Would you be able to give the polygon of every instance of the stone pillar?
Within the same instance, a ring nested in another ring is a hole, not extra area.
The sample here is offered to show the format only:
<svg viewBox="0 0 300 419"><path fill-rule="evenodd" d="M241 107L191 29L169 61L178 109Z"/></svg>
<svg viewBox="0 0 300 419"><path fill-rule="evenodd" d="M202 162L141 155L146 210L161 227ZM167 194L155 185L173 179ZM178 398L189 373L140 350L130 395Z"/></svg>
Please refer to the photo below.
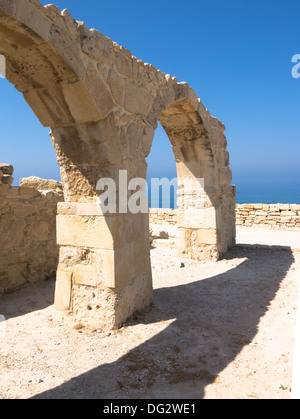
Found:
<svg viewBox="0 0 300 419"><path fill-rule="evenodd" d="M221 209L217 189L214 184L215 180L213 169L210 163L206 161L200 162L181 162L177 164L177 169L180 188L178 202L178 240L179 254L185 257L200 261L205 260L217 261L219 257L219 240L218 221L220 221L220 213Z"/></svg>
<svg viewBox="0 0 300 419"><path fill-rule="evenodd" d="M61 170L66 202L58 206L57 225L57 237L60 251L55 300L55 308L69 314L72 320L97 328L107 330L119 327L134 312L147 306L152 302L153 294L150 260L149 221L147 214L130 213L127 208L129 195L124 197L122 207L120 203L121 189L127 191L129 180L139 176L144 176L145 164L137 159L131 160L123 157L121 144L113 118L110 117L97 123L58 128L52 131L53 140ZM98 190L98 181L109 178L115 186L115 210L106 213L100 205L99 200L102 191ZM125 180L120 177L121 170L127 174Z"/></svg>
<svg viewBox="0 0 300 419"><path fill-rule="evenodd" d="M119 327L134 312L151 304L153 296L150 260L150 249L146 234L148 230L147 217L141 214L131 216L127 214L101 215L97 203L62 203L58 205L57 228L57 238L60 249L60 257L57 275L55 302L55 308L69 314L73 320L100 329L107 330Z"/></svg>
<svg viewBox="0 0 300 419"><path fill-rule="evenodd" d="M231 248L236 245L236 212L235 208L236 202L236 187L231 185L224 185L221 190L221 208L219 226L220 224L219 245L219 253L223 255Z"/></svg>

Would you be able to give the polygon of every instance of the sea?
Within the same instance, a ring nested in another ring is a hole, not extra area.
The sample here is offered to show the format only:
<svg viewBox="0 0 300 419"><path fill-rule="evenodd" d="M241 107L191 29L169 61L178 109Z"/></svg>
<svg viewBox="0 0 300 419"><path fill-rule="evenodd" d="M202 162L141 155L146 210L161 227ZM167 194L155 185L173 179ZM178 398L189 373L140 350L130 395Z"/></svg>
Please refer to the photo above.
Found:
<svg viewBox="0 0 300 419"><path fill-rule="evenodd" d="M256 203L273 204L300 204L300 180L297 179L291 182L278 182L274 183L266 181L255 182L251 183L240 181L242 182L236 182L236 202L239 204L252 204ZM172 187L170 193L170 199L168 198L163 200L162 190L159 197L151 197L151 188L149 185L149 204L150 208L166 208L177 209L177 193Z"/></svg>

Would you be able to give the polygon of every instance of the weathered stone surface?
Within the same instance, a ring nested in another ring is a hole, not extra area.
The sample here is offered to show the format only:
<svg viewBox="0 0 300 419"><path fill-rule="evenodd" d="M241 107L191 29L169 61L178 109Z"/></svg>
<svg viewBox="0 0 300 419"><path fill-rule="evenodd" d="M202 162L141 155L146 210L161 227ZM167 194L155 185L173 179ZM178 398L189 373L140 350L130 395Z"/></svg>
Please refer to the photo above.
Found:
<svg viewBox="0 0 300 419"><path fill-rule="evenodd" d="M273 227L271 228L290 229L300 229L300 205L292 204L273 204L269 205L263 204L238 204L236 207L236 219L237 225L241 225L249 227L256 225L268 225Z"/></svg>
<svg viewBox="0 0 300 419"><path fill-rule="evenodd" d="M146 158L150 152L155 130L159 121L169 137L175 156L181 190L178 201L181 215L178 220L181 236L179 240L179 254L199 260L217 258L235 243L235 189L230 186L231 178L224 125L210 115L191 87L139 60L127 50L95 30L90 30L81 22L76 22L66 10L62 12L54 5L43 6L38 0L0 0L0 53L5 56L7 67L6 78L20 91L42 124L51 128L51 136L60 168L65 202L59 209L57 220L57 236L60 247L60 263L56 294L57 307L72 313L77 318L95 319L113 328L136 310L150 303L152 299L152 284L149 249L149 220L140 214L124 214L122 210L114 216L100 214L94 206L99 195L97 184L101 178L111 178L120 189L119 170L127 170L128 182L135 178L147 178ZM47 202L54 205L59 201L60 185L35 179L22 179L20 191L11 188L12 168L0 165L0 194L25 200L24 217L31 217L28 200L38 203ZM43 219L37 219L30 229L33 242L42 243L52 229L47 227ZM22 241L28 232L21 223L15 238ZM186 179L193 180L204 179L204 183L185 184ZM17 204L12 211L16 217L22 216Z"/></svg>
<svg viewBox="0 0 300 419"><path fill-rule="evenodd" d="M50 278L54 278L58 263L59 251L56 241L56 207L58 201L63 201L63 194L61 190L47 191L47 194L32 188L22 188L12 187L8 184L4 186L0 187L0 236L1 240L0 253L0 294L19 288L26 284L39 281ZM13 173L12 166L6 165L6 173ZM3 175L0 181L6 176L10 177L10 175ZM53 199L53 193L56 199Z"/></svg>
<svg viewBox="0 0 300 419"><path fill-rule="evenodd" d="M55 301L55 309L62 311L67 311L71 310L71 305L72 301L71 297L72 291L72 271L63 270L62 268L58 267L56 274L56 278Z"/></svg>
<svg viewBox="0 0 300 419"><path fill-rule="evenodd" d="M300 229L300 204L273 204L269 205L265 204L236 204L236 225L251 227L256 225L269 226L280 229ZM158 238L159 234L155 231L159 231L167 225L171 226L173 228L177 226L178 222L182 217L178 210L162 209L150 209L149 213L150 229L150 238ZM199 221L204 218L199 217ZM280 210L280 208L284 208L284 210ZM288 207L291 210L287 210Z"/></svg>
<svg viewBox="0 0 300 419"><path fill-rule="evenodd" d="M31 177L19 179L21 180L19 182L21 187L32 188L42 191L53 190L62 191L62 183L54 180L50 180L42 179L38 177L33 176Z"/></svg>
<svg viewBox="0 0 300 419"><path fill-rule="evenodd" d="M14 172L14 170L13 166L8 164L0 163L0 171L1 171L3 175L8 175L12 176Z"/></svg>
<svg viewBox="0 0 300 419"><path fill-rule="evenodd" d="M2 163L0 163L0 188L4 186L8 186L8 187L13 183L14 179L12 176L14 172L14 170L13 166L8 164Z"/></svg>
<svg viewBox="0 0 300 419"><path fill-rule="evenodd" d="M112 216L108 217L100 216L73 216L57 215L57 240L60 245L67 246L78 246L88 248L92 248L108 250L120 249L124 244L124 238L123 233L124 229L123 222L123 218L119 216Z"/></svg>

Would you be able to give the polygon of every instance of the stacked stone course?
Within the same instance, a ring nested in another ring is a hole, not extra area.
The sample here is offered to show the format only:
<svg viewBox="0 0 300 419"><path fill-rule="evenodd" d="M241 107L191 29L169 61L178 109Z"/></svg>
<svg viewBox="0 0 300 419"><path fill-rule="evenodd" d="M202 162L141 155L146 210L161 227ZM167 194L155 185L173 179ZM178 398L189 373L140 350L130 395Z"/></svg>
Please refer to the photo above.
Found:
<svg viewBox="0 0 300 419"><path fill-rule="evenodd" d="M177 210L171 209L150 209L149 216L149 220L150 224L156 224L161 225L166 223L172 225L176 225L177 223Z"/></svg>
<svg viewBox="0 0 300 419"><path fill-rule="evenodd" d="M57 202L63 201L63 193L58 181L56 189L49 189L49 182L38 178L31 178L20 180L27 187L12 187L13 177L13 166L5 164L0 164L0 237L1 241L0 252L0 295L19 288L26 284L48 279L55 278L58 261L59 251L56 241L56 224ZM37 189L34 180L38 181L39 189Z"/></svg>
<svg viewBox="0 0 300 419"><path fill-rule="evenodd" d="M259 225L277 229L300 229L300 205L296 204L236 204L236 225L250 227ZM173 225L177 225L178 210L166 209L150 209L150 213L149 218L150 224L161 225L166 224Z"/></svg>
<svg viewBox="0 0 300 419"><path fill-rule="evenodd" d="M300 205L294 204L273 204L269 205L265 204L238 204L236 207L236 224L251 227L257 225L265 225L274 228L300 228Z"/></svg>

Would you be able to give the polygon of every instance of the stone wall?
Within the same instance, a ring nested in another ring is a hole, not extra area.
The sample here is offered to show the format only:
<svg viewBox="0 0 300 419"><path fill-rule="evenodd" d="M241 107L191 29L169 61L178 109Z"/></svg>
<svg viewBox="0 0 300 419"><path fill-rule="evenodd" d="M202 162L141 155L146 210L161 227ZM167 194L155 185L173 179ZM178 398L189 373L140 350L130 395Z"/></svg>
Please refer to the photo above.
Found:
<svg viewBox="0 0 300 419"><path fill-rule="evenodd" d="M154 224L161 225L166 223L172 225L176 225L177 223L177 210L171 209L156 209L152 208L154 209L150 209L149 216L149 220L150 224Z"/></svg>
<svg viewBox="0 0 300 419"><path fill-rule="evenodd" d="M263 204L241 204L236 206L236 224L246 226L265 225L274 228L300 228L300 205L292 204L273 204L269 205Z"/></svg>
<svg viewBox="0 0 300 419"><path fill-rule="evenodd" d="M273 204L269 205L265 204L238 204L236 207L236 225L251 227L253 226L260 225L269 226L270 228L287 229L300 229L300 205L294 204ZM177 221L177 210L163 209L150 209L150 224L160 225L165 224L176 225Z"/></svg>
<svg viewBox="0 0 300 419"><path fill-rule="evenodd" d="M119 327L133 312L150 305L153 299L149 238L149 216L125 209L123 199L116 198L117 210L113 214L101 211L97 205L99 194L99 179L113 180L118 192L123 192L127 185L124 181L125 173L132 192L139 179L147 179L147 160L159 121L171 143L177 165L178 181L181 192L179 199L180 216L178 220L178 255L197 260L216 260L235 243L235 189L231 185L232 177L224 125L208 111L189 84L162 72L134 56L131 52L94 29L90 29L82 22L76 22L65 8L62 12L53 4L44 6L37 0L0 0L0 36L1 54L6 58L6 77L23 96L43 126L51 128L51 136L60 170L66 203L59 205L57 221L57 239L60 246L60 260L57 272L55 308L74 321L97 328L108 329ZM137 197L131 192L129 199ZM102 276L97 275L100 266Z"/></svg>
<svg viewBox="0 0 300 419"><path fill-rule="evenodd" d="M44 280L54 278L58 262L58 247L56 243L56 222L57 202L63 201L63 194L58 182L49 183L37 178L30 178L19 181L27 187L11 187L12 179L13 167L9 165L0 165L0 237L1 241L0 252L0 295L19 288L26 284ZM50 184L53 189L49 189Z"/></svg>

